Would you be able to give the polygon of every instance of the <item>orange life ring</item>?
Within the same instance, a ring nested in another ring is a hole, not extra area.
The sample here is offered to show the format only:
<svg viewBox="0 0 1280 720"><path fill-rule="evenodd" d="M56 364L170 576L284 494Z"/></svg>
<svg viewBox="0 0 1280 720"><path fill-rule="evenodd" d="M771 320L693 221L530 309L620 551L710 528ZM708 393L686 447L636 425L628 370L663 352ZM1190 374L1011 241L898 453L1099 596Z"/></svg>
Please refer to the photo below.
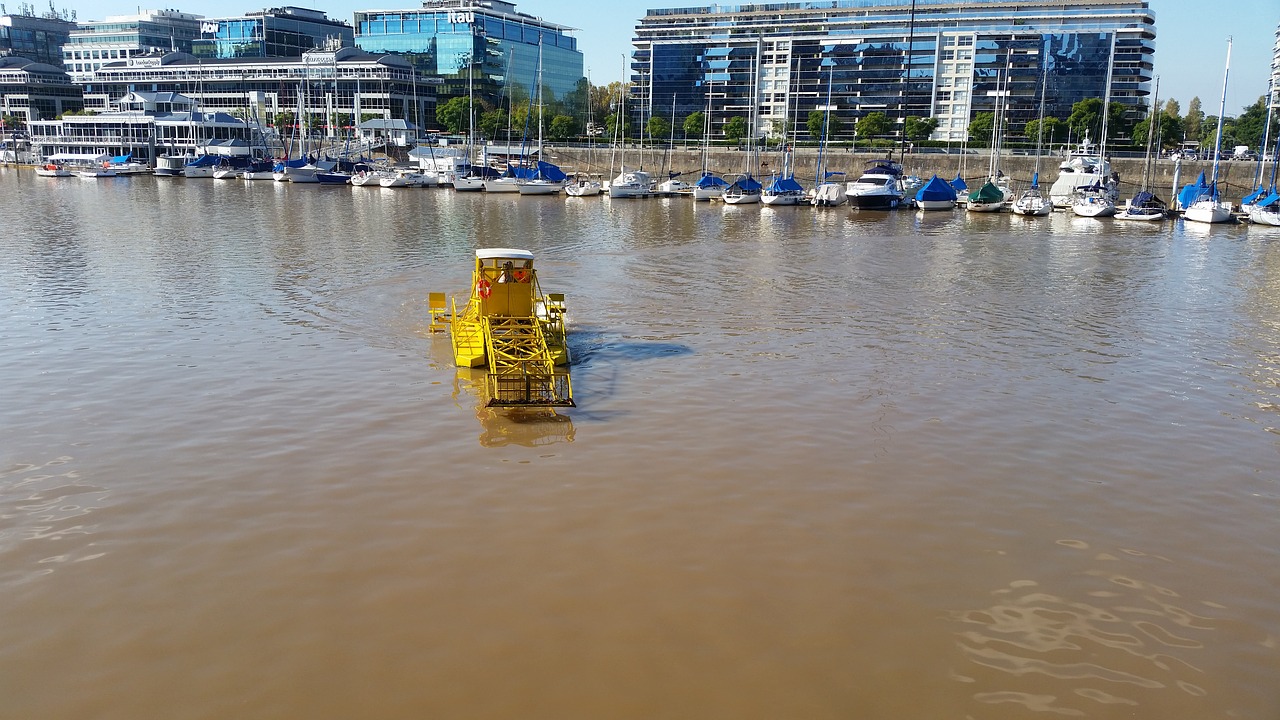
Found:
<svg viewBox="0 0 1280 720"><path fill-rule="evenodd" d="M530 282L532 274L531 271L524 269L516 269L513 274L515 281L521 283L526 283Z"/></svg>
<svg viewBox="0 0 1280 720"><path fill-rule="evenodd" d="M491 284L487 278L481 277L477 284L477 294L483 299L489 298L491 294Z"/></svg>

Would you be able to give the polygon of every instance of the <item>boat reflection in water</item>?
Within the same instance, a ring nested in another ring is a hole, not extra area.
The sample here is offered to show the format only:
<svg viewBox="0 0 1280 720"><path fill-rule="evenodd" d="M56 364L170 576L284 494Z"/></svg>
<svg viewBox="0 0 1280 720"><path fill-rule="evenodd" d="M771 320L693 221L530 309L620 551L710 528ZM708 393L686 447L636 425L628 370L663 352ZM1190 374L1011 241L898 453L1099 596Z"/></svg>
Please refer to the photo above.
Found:
<svg viewBox="0 0 1280 720"><path fill-rule="evenodd" d="M484 368L459 368L455 377L453 396L456 405L462 406L464 400L474 400L473 408L482 428L479 438L480 445L484 447L501 447L513 445L528 447L540 447L562 442L572 442L576 436L572 418L567 415L557 413L553 408L538 408L520 409L487 407L488 399L486 393L487 373Z"/></svg>

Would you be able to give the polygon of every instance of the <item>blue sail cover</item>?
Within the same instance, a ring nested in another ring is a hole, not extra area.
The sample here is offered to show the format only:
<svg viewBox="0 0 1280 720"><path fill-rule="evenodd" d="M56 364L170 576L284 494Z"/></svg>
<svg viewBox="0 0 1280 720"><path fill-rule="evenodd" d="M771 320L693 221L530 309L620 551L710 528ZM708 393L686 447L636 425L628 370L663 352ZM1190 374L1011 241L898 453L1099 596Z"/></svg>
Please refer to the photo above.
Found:
<svg viewBox="0 0 1280 720"><path fill-rule="evenodd" d="M745 192L752 193L759 193L763 188L762 184L757 181L748 174L738 179L733 185Z"/></svg>
<svg viewBox="0 0 1280 720"><path fill-rule="evenodd" d="M299 168L308 164L308 160L305 158L298 158L291 160L287 160L275 164L273 168L274 172L283 172L287 168Z"/></svg>
<svg viewBox="0 0 1280 720"><path fill-rule="evenodd" d="M1185 186L1178 192L1177 199L1179 207L1185 209L1198 198L1207 190L1205 174L1201 171L1195 183Z"/></svg>
<svg viewBox="0 0 1280 720"><path fill-rule="evenodd" d="M795 180L793 176L775 178L767 188L771 194L777 194L785 192L803 192L803 187Z"/></svg>
<svg viewBox="0 0 1280 720"><path fill-rule="evenodd" d="M1260 185L1256 190L1242 198L1241 203L1243 205L1252 205L1259 199L1265 196L1268 191Z"/></svg>
<svg viewBox="0 0 1280 720"><path fill-rule="evenodd" d="M1272 207L1280 203L1280 195L1273 189L1269 194L1255 205L1255 207L1262 208Z"/></svg>
<svg viewBox="0 0 1280 720"><path fill-rule="evenodd" d="M111 162L114 164L124 164L132 161L132 154L130 153L124 155L112 157Z"/></svg>
<svg viewBox="0 0 1280 720"><path fill-rule="evenodd" d="M696 187L704 189L717 188L725 188L729 183L723 179L710 173L706 173L696 182Z"/></svg>
<svg viewBox="0 0 1280 720"><path fill-rule="evenodd" d="M565 180L566 176L558 166L548 162L538 161L537 166L536 174L546 180L553 182L560 182Z"/></svg>
<svg viewBox="0 0 1280 720"><path fill-rule="evenodd" d="M916 194L916 201L949 201L954 202L958 196L955 188L947 182L934 174L930 179Z"/></svg>
<svg viewBox="0 0 1280 720"><path fill-rule="evenodd" d="M205 167L217 165L219 158L212 155L203 155L185 164L188 167Z"/></svg>
<svg viewBox="0 0 1280 720"><path fill-rule="evenodd" d="M954 190L958 193L966 191L968 187L962 177L958 174L950 183Z"/></svg>

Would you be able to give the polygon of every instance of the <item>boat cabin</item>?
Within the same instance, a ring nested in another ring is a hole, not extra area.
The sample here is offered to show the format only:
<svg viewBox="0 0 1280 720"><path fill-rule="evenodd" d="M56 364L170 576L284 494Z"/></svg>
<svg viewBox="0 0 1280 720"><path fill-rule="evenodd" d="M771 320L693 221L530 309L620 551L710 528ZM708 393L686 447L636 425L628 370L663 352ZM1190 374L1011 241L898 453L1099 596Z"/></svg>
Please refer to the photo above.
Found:
<svg viewBox="0 0 1280 720"><path fill-rule="evenodd" d="M493 316L527 317L535 314L536 278L533 265L534 255L527 250L504 248L489 248L475 250L476 261L473 276L473 297L478 301L480 316Z"/></svg>

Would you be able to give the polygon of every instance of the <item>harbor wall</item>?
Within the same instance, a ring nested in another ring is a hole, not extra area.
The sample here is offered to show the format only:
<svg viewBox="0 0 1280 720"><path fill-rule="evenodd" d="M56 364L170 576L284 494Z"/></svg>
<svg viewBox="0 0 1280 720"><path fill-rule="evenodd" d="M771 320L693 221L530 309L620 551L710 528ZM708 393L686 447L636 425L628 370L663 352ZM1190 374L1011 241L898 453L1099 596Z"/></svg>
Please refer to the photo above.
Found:
<svg viewBox="0 0 1280 720"><path fill-rule="evenodd" d="M949 180L957 176L963 163L963 177L970 186L981 183L987 175L990 157L986 151L970 151L966 153L909 153L901 161L906 171L926 179L934 173ZM703 168L703 156L700 148L646 149L630 146L624 151L628 168L642 167L659 180L667 170L684 173L681 178L691 182ZM623 152L609 147L596 147L589 154L586 147L546 145L546 157L567 172L587 169L608 177L612 166L615 175ZM1258 164L1253 161L1222 161L1219 165L1219 185L1225 197L1235 203L1252 191ZM885 157L885 152L869 153L840 148L824 153L828 170L845 172L851 182L870 161ZM707 154L707 168L728 177L742 173L750 158L747 152L717 148ZM1032 155L1009 153L1002 156L999 165L1002 172L1011 177L1017 189L1029 186L1037 161ZM1142 182L1144 160L1140 158L1112 158L1112 167L1120 176L1120 196L1125 198L1137 192ZM1155 164L1151 185L1157 195L1167 201L1171 198L1177 165L1169 159L1160 159ZM795 154L795 175L806 187L813 183L818 156L816 148L798 148ZM1200 171L1211 177L1213 163L1209 161L1189 162L1180 162L1179 184L1193 183ZM1047 187L1056 179L1062 155L1044 155L1040 161L1041 184ZM760 176L767 177L781 166L781 155L776 152L760 153Z"/></svg>

